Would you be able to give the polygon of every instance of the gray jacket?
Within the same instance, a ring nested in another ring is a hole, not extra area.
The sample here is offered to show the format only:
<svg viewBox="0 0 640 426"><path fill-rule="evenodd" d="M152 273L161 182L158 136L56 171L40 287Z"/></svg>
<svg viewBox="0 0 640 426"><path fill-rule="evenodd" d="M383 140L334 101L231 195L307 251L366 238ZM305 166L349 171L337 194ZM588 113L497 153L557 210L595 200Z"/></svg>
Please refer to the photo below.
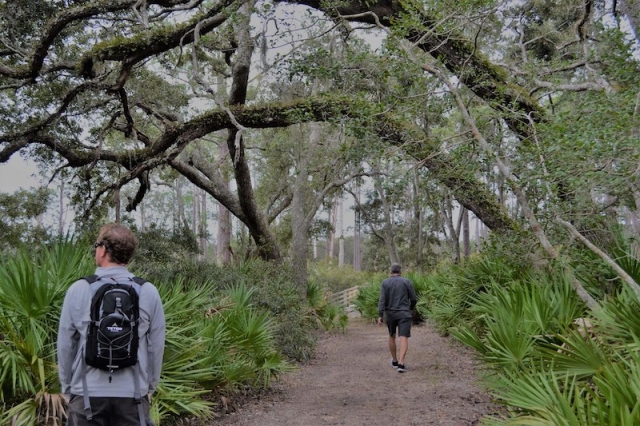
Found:
<svg viewBox="0 0 640 426"><path fill-rule="evenodd" d="M59 377L63 394L83 395L82 370L86 370L87 388L90 397L134 397L135 386L134 377L137 367L132 367L111 373L112 379L110 384L109 379L110 373L91 367L87 367L84 360L84 351L90 317L90 306L93 293L104 281L98 281L90 285L84 280L77 280L67 291L61 312L57 346ZM140 313L138 359L140 374L140 389L141 395L151 394L156 388L160 379L165 339L165 318L160 296L155 286L148 282L140 287L139 298ZM122 267L97 267L95 274L103 278L111 278L123 280L133 276L123 265Z"/></svg>
<svg viewBox="0 0 640 426"><path fill-rule="evenodd" d="M395 315L399 318L408 317L412 316L411 310L415 307L417 300L415 290L410 280L399 275L389 277L382 282L378 307L378 313L381 318L385 310L389 314Z"/></svg>

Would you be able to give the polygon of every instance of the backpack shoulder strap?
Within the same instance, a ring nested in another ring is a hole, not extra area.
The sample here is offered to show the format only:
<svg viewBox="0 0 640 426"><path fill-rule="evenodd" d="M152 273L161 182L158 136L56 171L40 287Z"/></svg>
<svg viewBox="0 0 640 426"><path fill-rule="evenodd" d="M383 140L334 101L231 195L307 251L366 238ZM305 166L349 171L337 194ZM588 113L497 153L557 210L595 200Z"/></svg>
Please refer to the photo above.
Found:
<svg viewBox="0 0 640 426"><path fill-rule="evenodd" d="M91 284L99 280L100 278L98 275L95 274L85 277L80 278L83 279L89 283L90 284Z"/></svg>
<svg viewBox="0 0 640 426"><path fill-rule="evenodd" d="M148 281L144 279L136 276L132 277L130 279L136 283L141 286Z"/></svg>

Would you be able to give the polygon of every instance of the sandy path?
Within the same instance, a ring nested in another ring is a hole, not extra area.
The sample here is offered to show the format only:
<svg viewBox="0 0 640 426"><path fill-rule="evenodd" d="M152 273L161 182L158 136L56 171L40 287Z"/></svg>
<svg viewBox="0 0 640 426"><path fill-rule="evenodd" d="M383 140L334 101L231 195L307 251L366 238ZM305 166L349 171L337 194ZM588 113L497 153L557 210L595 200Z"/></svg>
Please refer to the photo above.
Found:
<svg viewBox="0 0 640 426"><path fill-rule="evenodd" d="M373 426L414 425L444 425L451 426L476 425L482 415L494 412L490 399L476 384L475 364L468 349L448 338L442 338L427 325L413 326L406 363L409 372L400 374L389 365L386 329L359 319L352 319L348 331L343 334L328 334L319 342L316 360L286 378L279 392L245 406L236 412L215 420L215 425L259 426L294 425L314 426L319 425Z"/></svg>

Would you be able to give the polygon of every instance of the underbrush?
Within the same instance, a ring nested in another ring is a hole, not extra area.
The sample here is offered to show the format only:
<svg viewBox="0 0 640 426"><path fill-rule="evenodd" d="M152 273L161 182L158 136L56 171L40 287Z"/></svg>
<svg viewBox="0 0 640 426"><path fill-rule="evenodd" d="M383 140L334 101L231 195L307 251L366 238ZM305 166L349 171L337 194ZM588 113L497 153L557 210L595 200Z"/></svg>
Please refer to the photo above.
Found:
<svg viewBox="0 0 640 426"><path fill-rule="evenodd" d="M323 287L328 291L332 293L336 293L356 286L360 286L372 279L370 273L355 271L351 265L345 265L341 267L323 261L310 264L309 273L309 281Z"/></svg>
<svg viewBox="0 0 640 426"><path fill-rule="evenodd" d="M312 285L308 291L310 303L301 300L287 268L257 261L221 268L207 264L183 262L176 265L159 264L131 265L131 271L152 282L160 292L166 316L166 344L161 381L152 399L151 413L154 420L166 424L179 417L209 418L218 400L236 395L260 392L281 374L294 368L291 362L312 358L318 332L323 329L342 329L346 326L341 313L316 296ZM66 290L77 278L93 274L94 268L89 248L67 243L61 243L34 253L25 249L0 262L0 334L4 337L0 349L0 375L3 407L0 413L0 424L62 424L64 403L59 387L55 354L59 314Z"/></svg>
<svg viewBox="0 0 640 426"><path fill-rule="evenodd" d="M487 367L486 384L497 401L506 406L506 416L483 419L485 425L629 425L640 424L640 318L637 314L640 304L631 290L622 289L601 300L601 309L589 312L575 293L567 277L553 269L542 270L515 268L499 257L479 257L460 267L445 266L424 278L418 309L433 321L443 334L449 333L475 350L478 357Z"/></svg>

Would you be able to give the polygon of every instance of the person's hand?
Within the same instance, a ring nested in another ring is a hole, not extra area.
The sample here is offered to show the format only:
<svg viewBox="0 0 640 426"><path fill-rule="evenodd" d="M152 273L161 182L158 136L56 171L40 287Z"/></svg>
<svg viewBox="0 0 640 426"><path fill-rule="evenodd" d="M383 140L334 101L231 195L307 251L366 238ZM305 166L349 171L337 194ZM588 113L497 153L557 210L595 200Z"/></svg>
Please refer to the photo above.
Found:
<svg viewBox="0 0 640 426"><path fill-rule="evenodd" d="M381 325L379 326L383 325L383 319L382 317L378 317L378 322L377 320L378 325Z"/></svg>

